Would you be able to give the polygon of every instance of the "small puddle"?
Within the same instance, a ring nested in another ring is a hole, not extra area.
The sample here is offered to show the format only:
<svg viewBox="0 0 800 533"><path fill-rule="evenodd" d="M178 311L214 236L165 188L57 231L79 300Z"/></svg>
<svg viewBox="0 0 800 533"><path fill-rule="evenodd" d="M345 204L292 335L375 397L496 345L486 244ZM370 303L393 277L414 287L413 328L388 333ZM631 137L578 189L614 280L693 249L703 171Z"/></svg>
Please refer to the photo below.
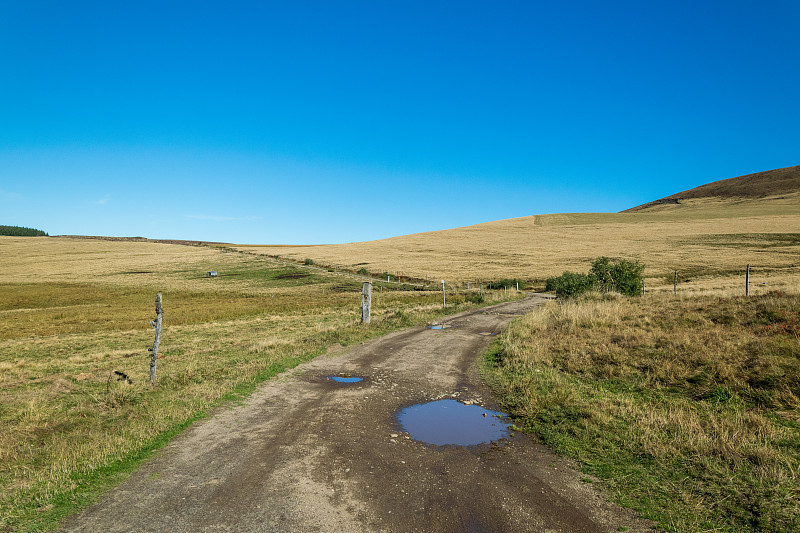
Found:
<svg viewBox="0 0 800 533"><path fill-rule="evenodd" d="M494 336L498 334L494 332L493 332L481 332L480 335L485 336Z"/></svg>
<svg viewBox="0 0 800 533"><path fill-rule="evenodd" d="M403 429L409 433L413 439L436 445L455 445L468 446L492 442L509 436L509 422L504 422L505 413L485 409L477 405L467 405L452 399L446 399L410 406L400 411L397 417Z"/></svg>
<svg viewBox="0 0 800 533"><path fill-rule="evenodd" d="M329 376L328 379L340 383L356 383L361 381L365 378L361 377L356 377L348 375L340 375L336 376Z"/></svg>
<svg viewBox="0 0 800 533"><path fill-rule="evenodd" d="M450 328L452 327L452 324L433 324L435 325L431 325L425 326L429 329L438 330Z"/></svg>

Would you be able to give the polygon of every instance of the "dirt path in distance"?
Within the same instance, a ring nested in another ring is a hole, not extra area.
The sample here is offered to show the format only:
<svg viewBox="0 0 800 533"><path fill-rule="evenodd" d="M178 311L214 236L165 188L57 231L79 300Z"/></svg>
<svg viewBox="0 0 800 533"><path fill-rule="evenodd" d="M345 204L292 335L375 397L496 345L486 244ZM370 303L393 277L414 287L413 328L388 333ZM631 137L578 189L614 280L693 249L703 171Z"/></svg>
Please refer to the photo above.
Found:
<svg viewBox="0 0 800 533"><path fill-rule="evenodd" d="M509 320L540 305L545 299L534 295L521 300L449 317L449 329L409 328L363 344L337 350L268 381L242 405L219 412L186 430L120 486L88 510L65 521L60 531L229 532L575 532L650 531L649 524L602 498L568 462L557 457L530 437L521 434L497 443L466 447L429 445L413 440L400 427L395 414L406 406L442 398L473 401L489 409L498 409L480 379L476 359L492 339L481 332L499 332ZM363 382L343 385L327 379L342 372L364 377Z"/></svg>

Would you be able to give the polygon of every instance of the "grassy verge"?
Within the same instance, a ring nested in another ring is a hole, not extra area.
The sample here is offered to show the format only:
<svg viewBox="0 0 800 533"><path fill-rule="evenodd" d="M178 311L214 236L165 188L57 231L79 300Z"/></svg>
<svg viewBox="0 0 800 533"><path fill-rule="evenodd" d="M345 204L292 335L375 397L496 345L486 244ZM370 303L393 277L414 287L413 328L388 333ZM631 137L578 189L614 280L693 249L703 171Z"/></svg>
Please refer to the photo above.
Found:
<svg viewBox="0 0 800 533"><path fill-rule="evenodd" d="M748 298L676 297L605 299L595 296L574 302L554 303L513 323L487 357L485 371L519 425L536 434L558 453L578 459L587 473L596 475L621 504L634 508L669 531L751 531L788 532L800 529L800 295L775 293Z"/></svg>
<svg viewBox="0 0 800 533"><path fill-rule="evenodd" d="M215 280L203 279L192 264L182 265L176 253L167 269L151 268L145 274L121 262L118 271L138 273L91 279L87 276L65 281L3 283L0 292L0 427L0 531L41 531L53 527L60 519L91 503L105 490L120 481L155 450L214 407L247 394L266 379L323 353L329 346L353 344L404 327L427 322L439 316L479 306L469 294L448 294L448 309L442 310L439 292L377 290L373 294L372 324L360 325L361 284L323 273L308 276L280 265L227 253L225 276ZM159 289L164 293L165 327L159 352L157 387L149 385L149 352L154 336L147 322L154 317L154 296ZM488 292L484 305L503 299L503 291ZM126 281L130 275L138 278L135 284ZM120 380L117 371L131 380Z"/></svg>

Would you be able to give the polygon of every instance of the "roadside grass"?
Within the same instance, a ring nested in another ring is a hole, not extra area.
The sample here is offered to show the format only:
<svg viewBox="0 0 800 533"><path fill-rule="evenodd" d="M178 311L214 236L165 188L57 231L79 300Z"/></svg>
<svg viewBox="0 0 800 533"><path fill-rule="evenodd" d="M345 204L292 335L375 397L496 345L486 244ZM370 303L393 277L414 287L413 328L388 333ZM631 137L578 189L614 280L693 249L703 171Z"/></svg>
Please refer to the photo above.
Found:
<svg viewBox="0 0 800 533"><path fill-rule="evenodd" d="M775 292L754 297L663 296L627 299L594 295L575 301L551 304L512 323L487 356L484 371L518 425L537 435L558 453L577 459L586 473L597 476L619 503L631 507L670 532L739 531L788 532L800 529L800 295Z"/></svg>
<svg viewBox="0 0 800 533"><path fill-rule="evenodd" d="M369 326L360 325L361 282L317 271L310 273L270 260L226 253L182 246L158 245L171 259L163 263L151 254L153 243L111 243L113 267L103 262L101 252L109 243L51 239L55 249L48 249L48 241L11 247L21 255L30 252L30 266L25 270L19 262L0 290L0 531L42 531L54 527L60 519L91 503L105 490L118 483L149 454L212 409L243 397L266 379L325 352L332 345L351 345L402 327L423 324L443 315L475 307L471 293L448 294L446 310L442 309L440 291L374 290L372 320ZM164 292L165 326L160 345L156 388L149 385L149 351L154 335L148 323L154 316L154 299L157 291ZM201 278L205 261L220 267L221 279ZM485 291L484 305L506 299L502 291ZM71 258L72 270L67 272L58 257L59 249ZM137 266L142 258L151 264L145 268ZM33 271L44 281L34 282ZM36 262L34 256L49 258Z"/></svg>

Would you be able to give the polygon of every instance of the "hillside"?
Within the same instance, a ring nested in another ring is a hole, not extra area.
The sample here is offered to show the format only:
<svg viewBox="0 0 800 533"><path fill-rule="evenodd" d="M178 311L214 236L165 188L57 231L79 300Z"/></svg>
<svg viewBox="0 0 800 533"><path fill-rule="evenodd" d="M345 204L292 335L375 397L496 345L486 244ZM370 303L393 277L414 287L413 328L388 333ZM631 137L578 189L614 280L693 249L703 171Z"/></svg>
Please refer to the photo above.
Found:
<svg viewBox="0 0 800 533"><path fill-rule="evenodd" d="M638 206L629 209L623 212L638 212L671 205L686 205L687 200L740 201L754 200L769 201L796 199L800 194L800 166L793 166L721 180L710 183Z"/></svg>
<svg viewBox="0 0 800 533"><path fill-rule="evenodd" d="M442 279L460 286L516 277L540 285L548 277L561 274L565 270L586 272L592 259L602 255L645 262L649 288L671 290L675 269L698 290L734 287L738 280L721 279L727 276L736 277L750 262L763 289L800 282L800 185L800 167L791 167L715 182L674 196L681 204L662 204L651 209L643 207L621 213L575 213L529 216L440 231L421 233L368 242L312 246L236 246L240 250L279 257L300 262L310 259L317 265L354 272L364 269L374 275L419 279L435 283Z"/></svg>

